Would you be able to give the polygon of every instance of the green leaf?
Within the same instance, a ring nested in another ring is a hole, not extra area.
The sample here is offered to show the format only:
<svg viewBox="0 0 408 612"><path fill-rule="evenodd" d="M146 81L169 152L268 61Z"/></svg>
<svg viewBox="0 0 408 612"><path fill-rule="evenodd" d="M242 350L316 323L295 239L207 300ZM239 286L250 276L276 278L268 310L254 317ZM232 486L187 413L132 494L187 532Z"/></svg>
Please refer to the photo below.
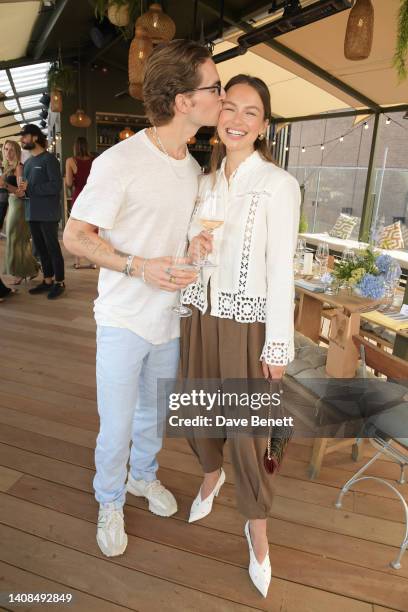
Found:
<svg viewBox="0 0 408 612"><path fill-rule="evenodd" d="M400 82L407 78L407 68L406 63L408 51L408 0L401 0L398 16L398 25L396 47L393 62L395 68L396 68Z"/></svg>

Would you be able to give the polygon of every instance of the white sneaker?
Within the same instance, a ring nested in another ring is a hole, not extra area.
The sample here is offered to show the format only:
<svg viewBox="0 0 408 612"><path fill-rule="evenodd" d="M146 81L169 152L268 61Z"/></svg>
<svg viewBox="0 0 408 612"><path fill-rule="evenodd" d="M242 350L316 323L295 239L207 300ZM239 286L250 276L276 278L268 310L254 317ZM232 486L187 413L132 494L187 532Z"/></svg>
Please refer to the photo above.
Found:
<svg viewBox="0 0 408 612"><path fill-rule="evenodd" d="M153 513L160 516L168 517L176 513L178 509L176 500L172 493L163 486L159 480L149 481L134 479L130 473L129 474L126 488L128 492L139 497L145 497L149 503L149 510Z"/></svg>
<svg viewBox="0 0 408 612"><path fill-rule="evenodd" d="M255 586L265 598L266 598L271 580L271 568L269 556L269 551L266 555L262 563L259 563L253 550L249 527L249 521L247 521L244 529L248 544L250 555L249 574L252 581Z"/></svg>
<svg viewBox="0 0 408 612"><path fill-rule="evenodd" d="M225 481L225 471L221 468L220 476L212 492L203 500L201 498L201 487L191 507L189 519L189 523L191 523L201 519L208 515L211 512L214 499L218 495L221 488Z"/></svg>
<svg viewBox="0 0 408 612"><path fill-rule="evenodd" d="M124 527L123 511L100 508L99 512L96 538L100 549L107 556L117 556L123 554L127 546L128 540Z"/></svg>

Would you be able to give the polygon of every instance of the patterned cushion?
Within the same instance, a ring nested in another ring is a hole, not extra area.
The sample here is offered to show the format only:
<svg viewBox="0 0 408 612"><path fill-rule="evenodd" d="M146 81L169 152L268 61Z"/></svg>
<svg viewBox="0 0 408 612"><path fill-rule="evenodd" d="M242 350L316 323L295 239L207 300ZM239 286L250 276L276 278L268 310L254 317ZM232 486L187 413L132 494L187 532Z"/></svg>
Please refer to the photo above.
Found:
<svg viewBox="0 0 408 612"><path fill-rule="evenodd" d="M344 239L349 239L351 235L354 228L358 222L360 218L351 216L341 213L329 233L330 236L339 238Z"/></svg>
<svg viewBox="0 0 408 612"><path fill-rule="evenodd" d="M408 249L408 229L407 225L403 224L401 224L401 229L402 237L404 244L404 248L407 249Z"/></svg>
<svg viewBox="0 0 408 612"><path fill-rule="evenodd" d="M385 249L393 250L400 249L404 247L404 242L402 237L401 226L400 220L384 228L380 237L379 242L379 247Z"/></svg>

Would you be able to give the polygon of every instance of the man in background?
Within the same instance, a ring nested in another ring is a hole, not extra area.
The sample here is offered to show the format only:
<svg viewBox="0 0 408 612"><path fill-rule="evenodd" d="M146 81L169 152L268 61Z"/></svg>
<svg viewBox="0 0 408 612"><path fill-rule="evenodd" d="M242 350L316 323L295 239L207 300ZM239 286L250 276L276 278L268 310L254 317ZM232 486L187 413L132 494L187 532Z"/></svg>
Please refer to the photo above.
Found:
<svg viewBox="0 0 408 612"><path fill-rule="evenodd" d="M56 299L65 291L64 274L64 261L58 238L58 227L61 216L61 206L60 197L62 185L62 177L59 163L55 156L46 151L46 139L40 128L34 124L27 124L21 132L21 143L23 150L30 151L31 155L24 164L23 176L24 180L17 195L26 198L26 219L29 223L35 249L40 258L44 278L42 282L28 292L33 295L47 293L48 299Z"/></svg>

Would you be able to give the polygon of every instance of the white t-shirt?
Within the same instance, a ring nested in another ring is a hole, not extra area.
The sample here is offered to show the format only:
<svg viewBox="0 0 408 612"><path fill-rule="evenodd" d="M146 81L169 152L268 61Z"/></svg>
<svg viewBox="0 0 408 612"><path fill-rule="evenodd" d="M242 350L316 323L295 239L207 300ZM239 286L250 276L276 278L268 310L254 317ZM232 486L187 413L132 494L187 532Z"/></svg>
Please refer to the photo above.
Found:
<svg viewBox="0 0 408 612"><path fill-rule="evenodd" d="M72 217L99 227L100 236L122 252L146 258L176 255L177 249L186 236L198 189L199 165L189 153L181 161L170 158L156 148L144 130L106 151L94 161L87 184L75 202L71 213ZM129 329L154 345L164 343L179 336L179 317L170 310L177 302L179 294L162 290L143 283L142 279L126 277L123 273L101 268L94 310L97 324Z"/></svg>

